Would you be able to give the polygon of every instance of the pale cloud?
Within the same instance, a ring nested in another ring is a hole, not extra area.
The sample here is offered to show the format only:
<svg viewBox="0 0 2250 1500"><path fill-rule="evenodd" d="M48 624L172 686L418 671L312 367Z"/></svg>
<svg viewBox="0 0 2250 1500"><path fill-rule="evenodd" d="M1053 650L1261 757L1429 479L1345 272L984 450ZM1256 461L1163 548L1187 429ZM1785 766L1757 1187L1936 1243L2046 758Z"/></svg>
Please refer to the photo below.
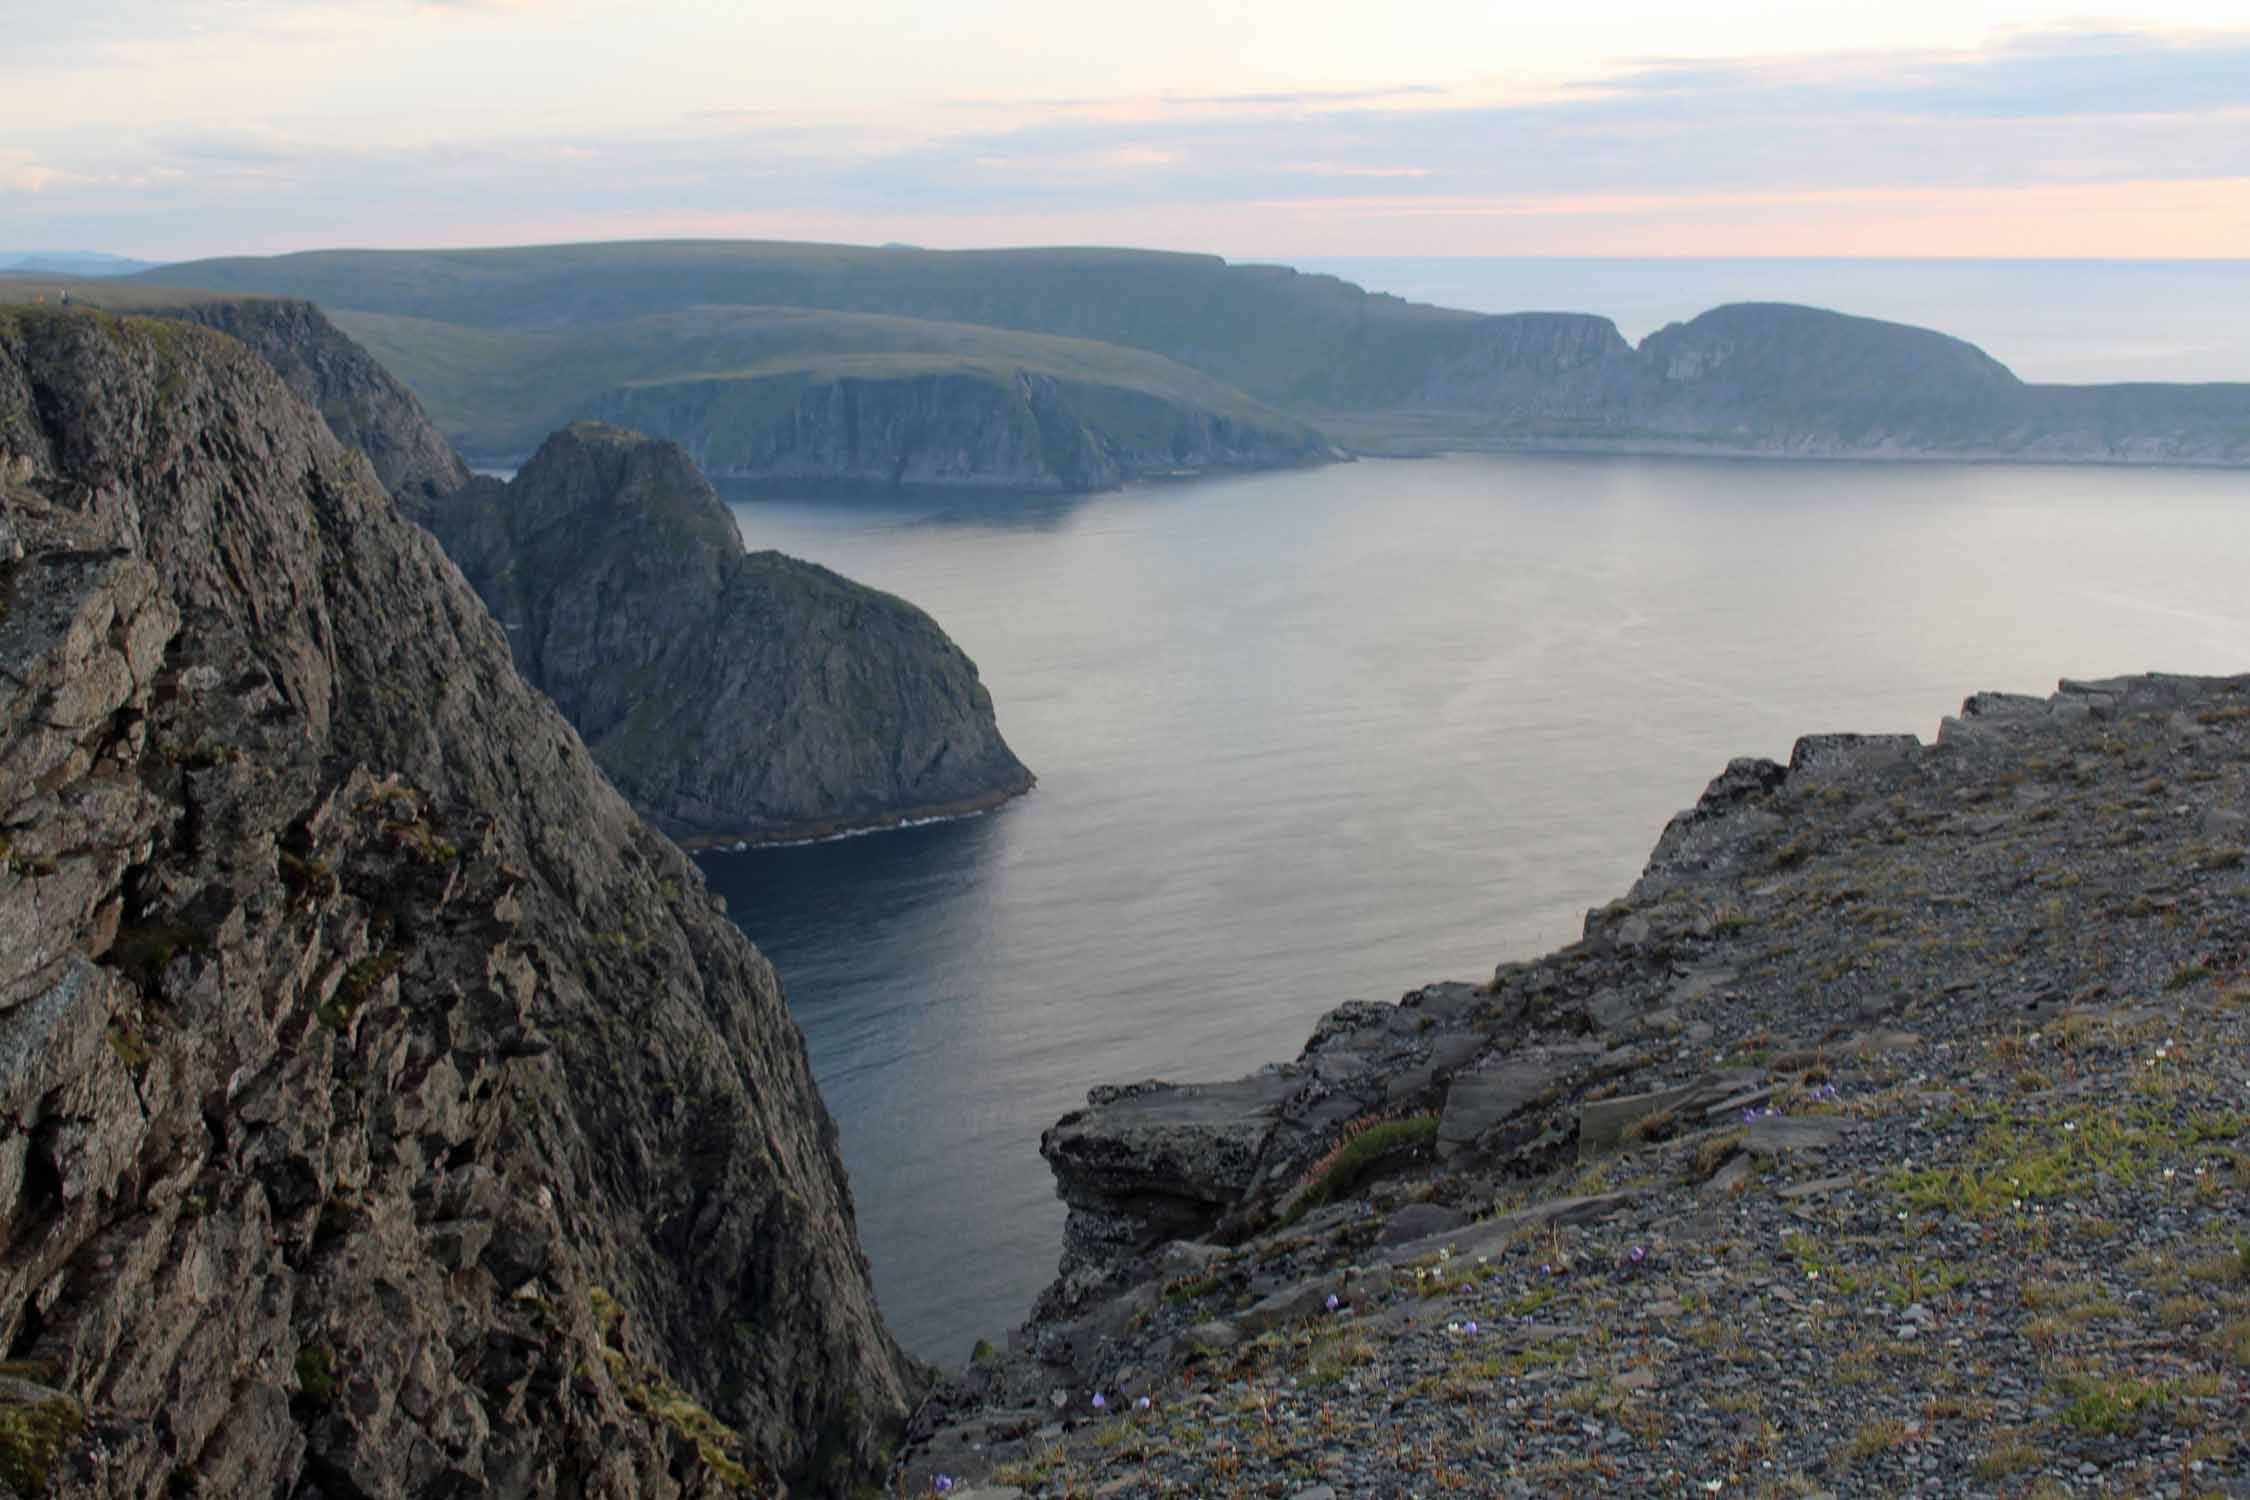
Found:
<svg viewBox="0 0 2250 1500"><path fill-rule="evenodd" d="M1431 170L1425 167L1364 165L1338 162L1285 162L1276 166L1275 170L1291 174L1340 178L1380 178L1419 179L1433 176Z"/></svg>
<svg viewBox="0 0 2250 1500"><path fill-rule="evenodd" d="M1177 106L1204 106L1270 108L1336 108L1412 99L1441 99L1448 91L1435 85L1411 84L1397 86L1359 89L1319 90L1168 97L1165 102Z"/></svg>
<svg viewBox="0 0 2250 1500"><path fill-rule="evenodd" d="M750 90L719 100L691 80L633 120L591 117L595 100L629 96L682 19L618 29L605 56L619 87L599 95L484 96L488 55L429 37L525 31L525 57L552 58L591 0L185 0L138 43L185 81L163 109L72 118L0 90L0 191L44 240L161 256L340 243L452 243L691 232L787 233L786 224L940 245L976 233L1021 241L1155 242L1236 253L1429 253L1433 231L1462 253L1671 253L1754 241L1862 255L1878 244L1973 253L2226 254L2250 168L2250 29L2031 28L1986 44L1744 57L1654 57L1529 83L1493 76L1316 88L930 97L918 108L786 107ZM241 78L331 57L364 73L349 99L317 98L324 74L250 92ZM387 69L406 57L449 92L443 110L382 98ZM82 59L110 43L84 27L53 25L43 44ZM137 9L123 0L78 0L116 29ZM225 16L270 21L249 41L217 24ZM51 103L70 88L35 72ZM2107 217L2069 233L2072 212Z"/></svg>
<svg viewBox="0 0 2250 1500"><path fill-rule="evenodd" d="M72 181L72 175L40 164L27 158L0 158L0 191L24 193L39 193L56 184Z"/></svg>
<svg viewBox="0 0 2250 1500"><path fill-rule="evenodd" d="M1177 163L1181 160L1179 153L1151 146L1134 144L1116 147L1093 155L1089 160L1091 164L1107 168L1134 169L1167 166Z"/></svg>

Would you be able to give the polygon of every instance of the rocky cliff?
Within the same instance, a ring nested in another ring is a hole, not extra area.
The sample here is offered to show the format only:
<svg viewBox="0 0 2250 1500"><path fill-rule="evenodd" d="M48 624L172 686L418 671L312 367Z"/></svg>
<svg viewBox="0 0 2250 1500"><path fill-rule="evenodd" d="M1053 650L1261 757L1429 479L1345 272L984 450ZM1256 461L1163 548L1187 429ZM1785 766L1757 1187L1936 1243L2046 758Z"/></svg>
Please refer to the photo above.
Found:
<svg viewBox="0 0 2250 1500"><path fill-rule="evenodd" d="M923 1411L910 1480L996 1480L1031 1500L1090 1494L1558 1495L1733 1491L1804 1495L2228 1494L2239 1490L2250 1342L2250 1132L2241 1062L2250 1046L2250 679L2143 676L2064 684L2052 698L1977 693L1928 745L1908 735L1809 734L1787 761L1735 760L1664 830L1632 890L1588 915L1582 940L1477 982L1428 984L1389 1004L1351 1000L1322 1016L1298 1056L1236 1081L1101 1087L1041 1142L1070 1212L1062 1272L1006 1353L978 1362Z"/></svg>
<svg viewBox="0 0 2250 1500"><path fill-rule="evenodd" d="M1066 492L1108 489L1133 478L1315 463L1332 456L1327 444L1312 430L1276 417L1262 425L1124 386L1107 386L1021 369L944 368L851 374L828 370L651 382L622 387L597 404L600 417L677 441L713 476L769 482L841 484L872 488L969 488Z"/></svg>
<svg viewBox="0 0 2250 1500"><path fill-rule="evenodd" d="M508 485L484 479L426 512L426 519L505 627L520 670L554 699L616 785L660 827L688 842L794 838L987 808L1029 789L1033 778L1003 742L975 666L929 617L905 602L776 552L745 553L731 515L679 446L616 428L578 423L553 436Z"/></svg>
<svg viewBox="0 0 2250 1500"><path fill-rule="evenodd" d="M175 319L213 328L239 340L264 358L299 396L315 408L341 443L367 454L385 487L402 498L422 499L444 494L468 481L469 470L432 424L418 399L310 301L147 287L125 281L77 279L67 286L72 302L116 313ZM54 301L58 288L39 279L0 276L0 304Z"/></svg>
<svg viewBox="0 0 2250 1500"><path fill-rule="evenodd" d="M834 1136L771 970L704 893L695 866L627 809L559 714L515 674L499 631L439 549L257 357L199 327L19 307L0 310L0 1325L0 1478L28 1495L645 1496L842 1491L869 1467L906 1401L907 1368L876 1314Z"/></svg>
<svg viewBox="0 0 2250 1500"><path fill-rule="evenodd" d="M418 399L312 304L295 300L234 298L187 301L174 308L150 311L210 327L239 340L267 361L293 390L315 407L333 434L344 444L367 455L384 487L397 496L429 498L446 494L469 481L468 468L429 421Z"/></svg>

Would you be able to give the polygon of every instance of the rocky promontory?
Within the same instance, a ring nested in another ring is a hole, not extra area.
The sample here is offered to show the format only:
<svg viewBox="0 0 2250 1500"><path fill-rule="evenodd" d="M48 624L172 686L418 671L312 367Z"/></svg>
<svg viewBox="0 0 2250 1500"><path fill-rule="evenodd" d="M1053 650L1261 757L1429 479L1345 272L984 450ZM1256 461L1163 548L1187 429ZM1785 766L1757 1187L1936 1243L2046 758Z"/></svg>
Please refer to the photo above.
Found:
<svg viewBox="0 0 2250 1500"><path fill-rule="evenodd" d="M483 478L422 514L504 627L518 666L572 721L611 780L659 827L687 842L791 839L987 809L1029 789L1034 779L1003 742L975 666L928 616L904 601L773 551L746 553L730 513L679 446L618 428L579 422L554 435L508 484Z"/></svg>
<svg viewBox="0 0 2250 1500"><path fill-rule="evenodd" d="M2232 1495L2244 1492L2250 1304L2250 680L2147 676L2067 683L2049 699L1978 693L1929 745L1910 736L1812 735L1784 763L1739 759L1666 828L1633 890L1587 917L1583 940L1475 983L1443 983L1330 1011L1298 1057L1238 1081L1100 1088L1041 1143L1070 1212L1062 1271L1008 1349L972 1364L922 1416L907 1479L977 1496L1266 1494L1327 1500L1442 1494Z"/></svg>
<svg viewBox="0 0 2250 1500"><path fill-rule="evenodd" d="M844 1493L878 1465L909 1401L910 1370L877 1316L834 1133L770 968L706 895L695 865L627 808L556 709L516 675L501 633L434 541L399 514L371 469L242 345L188 324L18 306L0 310L0 1360L0 1486L24 1495L657 1496Z"/></svg>

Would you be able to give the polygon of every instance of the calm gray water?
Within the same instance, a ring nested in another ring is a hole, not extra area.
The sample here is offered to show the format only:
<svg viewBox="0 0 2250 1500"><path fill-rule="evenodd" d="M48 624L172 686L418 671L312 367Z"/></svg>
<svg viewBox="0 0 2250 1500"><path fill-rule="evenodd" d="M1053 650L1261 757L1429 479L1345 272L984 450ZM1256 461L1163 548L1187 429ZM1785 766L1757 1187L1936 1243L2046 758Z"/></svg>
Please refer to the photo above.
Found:
<svg viewBox="0 0 2250 1500"><path fill-rule="evenodd" d="M2250 670L2250 474L2022 467L1833 465L1623 458L1463 457L1201 482L1061 502L741 502L734 508L748 543L814 559L925 606L980 664L1009 740L1042 779L1032 796L985 818L815 846L708 857L711 880L781 970L842 1139L885 1312L915 1351L949 1363L1019 1319L1055 1262L1062 1214L1036 1149L1039 1131L1101 1081L1230 1076L1294 1054L1321 1011L1349 998L1384 999L1574 939L1584 910L1623 892L1664 824L1734 754L1784 756L1798 733L1842 729L1923 734L1973 689L2049 692L2059 675Z"/></svg>

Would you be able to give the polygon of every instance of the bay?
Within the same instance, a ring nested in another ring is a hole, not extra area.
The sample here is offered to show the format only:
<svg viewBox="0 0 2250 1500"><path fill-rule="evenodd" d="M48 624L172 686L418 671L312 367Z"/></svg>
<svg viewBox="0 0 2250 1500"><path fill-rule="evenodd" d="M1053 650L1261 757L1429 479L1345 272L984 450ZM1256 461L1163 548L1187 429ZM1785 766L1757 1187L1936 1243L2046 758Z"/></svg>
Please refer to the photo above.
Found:
<svg viewBox="0 0 2250 1500"><path fill-rule="evenodd" d="M1101 1082L1229 1077L1293 1055L1324 1009L1494 967L1575 939L1585 910L1623 892L1663 826L1734 755L1786 756L1797 734L1834 730L1934 732L1938 718L1975 689L2047 693L2061 675L2250 669L2250 475L2213 471L1464 455L1199 481L1076 499L733 500L745 541L811 559L924 606L979 664L1010 742L1042 779L1033 794L987 817L802 847L705 856L710 882L781 971L841 1138L884 1311L914 1352L951 1364L1019 1319L1054 1267L1063 1215L1037 1148L1039 1132Z"/></svg>

